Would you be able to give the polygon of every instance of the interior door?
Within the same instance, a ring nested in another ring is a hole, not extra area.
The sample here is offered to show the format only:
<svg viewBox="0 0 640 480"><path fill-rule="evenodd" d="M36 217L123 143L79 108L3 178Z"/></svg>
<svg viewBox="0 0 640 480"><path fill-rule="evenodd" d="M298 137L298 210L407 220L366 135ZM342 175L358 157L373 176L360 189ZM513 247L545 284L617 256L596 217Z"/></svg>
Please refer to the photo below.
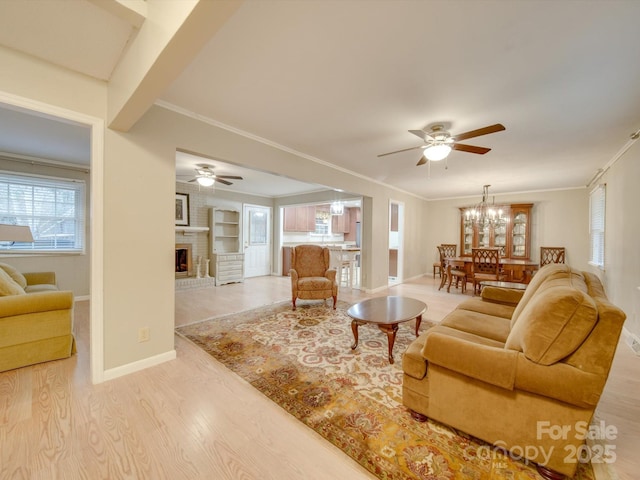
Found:
<svg viewBox="0 0 640 480"><path fill-rule="evenodd" d="M402 282L403 276L403 255L404 215L404 203L391 200L389 206L389 285L394 285Z"/></svg>
<svg viewBox="0 0 640 480"><path fill-rule="evenodd" d="M244 278L252 277L270 275L271 271L271 208L267 207L245 204L243 210L243 230L245 262Z"/></svg>

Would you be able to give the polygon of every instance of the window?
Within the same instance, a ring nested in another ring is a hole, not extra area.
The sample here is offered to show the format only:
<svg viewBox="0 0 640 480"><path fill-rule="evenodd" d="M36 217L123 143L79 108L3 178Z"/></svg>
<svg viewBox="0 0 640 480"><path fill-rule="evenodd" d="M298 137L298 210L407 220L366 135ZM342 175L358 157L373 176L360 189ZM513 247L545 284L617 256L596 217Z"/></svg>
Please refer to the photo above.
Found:
<svg viewBox="0 0 640 480"><path fill-rule="evenodd" d="M605 184L597 186L590 194L590 263L601 268L604 268L604 261L605 221Z"/></svg>
<svg viewBox="0 0 640 480"><path fill-rule="evenodd" d="M20 225L29 225L35 242L0 242L0 253L14 252L48 252L53 251L82 252L84 248L85 226L85 181L0 173L0 223Z"/></svg>

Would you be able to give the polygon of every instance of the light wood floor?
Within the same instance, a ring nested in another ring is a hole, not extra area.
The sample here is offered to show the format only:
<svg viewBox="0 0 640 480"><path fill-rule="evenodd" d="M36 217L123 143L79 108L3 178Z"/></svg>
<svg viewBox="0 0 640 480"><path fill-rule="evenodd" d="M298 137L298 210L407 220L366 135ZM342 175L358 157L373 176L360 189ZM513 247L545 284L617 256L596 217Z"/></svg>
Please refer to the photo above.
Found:
<svg viewBox="0 0 640 480"><path fill-rule="evenodd" d="M218 480L283 479L369 479L374 478L341 452L281 409L202 351L176 335L177 360L98 385L91 385L88 364L88 302L77 302L75 319L78 354L68 359L0 373L0 479L104 478L109 479L214 479ZM600 418L617 427L619 434L615 441L617 456L615 467L622 480L637 479L638 462L636 453L640 444L640 360L621 344L598 413ZM176 326L288 299L290 294L289 279L285 277L262 277L248 280L243 284L176 292ZM410 296L425 301L429 307L425 318L437 322L468 296L437 291L437 281L424 277L377 293ZM370 296L356 290L341 289L340 299L354 302Z"/></svg>

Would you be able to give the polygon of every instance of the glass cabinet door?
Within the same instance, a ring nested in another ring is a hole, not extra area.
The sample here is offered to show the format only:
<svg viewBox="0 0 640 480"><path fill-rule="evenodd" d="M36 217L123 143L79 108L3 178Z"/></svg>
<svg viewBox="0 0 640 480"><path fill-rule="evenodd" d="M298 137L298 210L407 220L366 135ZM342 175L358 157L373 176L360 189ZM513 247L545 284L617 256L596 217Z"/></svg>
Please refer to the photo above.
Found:
<svg viewBox="0 0 640 480"><path fill-rule="evenodd" d="M528 212L522 211L514 211L512 228L511 255L512 258L528 258L528 246L529 216Z"/></svg>
<svg viewBox="0 0 640 480"><path fill-rule="evenodd" d="M501 216L495 220L494 227L494 239L493 246L500 249L501 256L506 257L508 252L507 251L507 231L508 217Z"/></svg>
<svg viewBox="0 0 640 480"><path fill-rule="evenodd" d="M478 248L487 248L491 247L491 224L487 218L484 223L478 226Z"/></svg>
<svg viewBox="0 0 640 480"><path fill-rule="evenodd" d="M473 246L474 234L473 222L470 218L463 215L462 234L462 248L461 255L471 255Z"/></svg>

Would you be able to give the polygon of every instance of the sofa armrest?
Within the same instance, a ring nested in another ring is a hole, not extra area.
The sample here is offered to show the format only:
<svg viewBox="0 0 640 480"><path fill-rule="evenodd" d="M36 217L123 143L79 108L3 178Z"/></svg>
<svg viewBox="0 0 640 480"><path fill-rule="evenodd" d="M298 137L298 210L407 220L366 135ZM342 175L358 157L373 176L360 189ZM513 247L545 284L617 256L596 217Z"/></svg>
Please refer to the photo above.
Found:
<svg viewBox="0 0 640 480"><path fill-rule="evenodd" d="M517 374L515 385L516 389L545 396L583 408L594 408L598 402L606 381L605 376L584 371L561 361L551 365L538 364L526 358L524 353L518 352Z"/></svg>
<svg viewBox="0 0 640 480"><path fill-rule="evenodd" d="M33 272L29 273L23 273L28 285L34 285L47 284L56 285L56 277L55 272Z"/></svg>
<svg viewBox="0 0 640 480"><path fill-rule="evenodd" d="M7 296L0 298L0 318L40 312L45 312L57 310L65 310L73 308L74 298L72 291L54 291L50 292L42 292L23 295L17 295Z"/></svg>
<svg viewBox="0 0 640 480"><path fill-rule="evenodd" d="M487 286L482 289L481 296L483 300L498 303L515 306L518 304L524 294L524 290L520 290L505 288Z"/></svg>
<svg viewBox="0 0 640 480"><path fill-rule="evenodd" d="M427 336L423 354L430 363L446 368L467 376L499 387L511 390L514 388L518 355L517 351L477 343L445 334L434 332Z"/></svg>

